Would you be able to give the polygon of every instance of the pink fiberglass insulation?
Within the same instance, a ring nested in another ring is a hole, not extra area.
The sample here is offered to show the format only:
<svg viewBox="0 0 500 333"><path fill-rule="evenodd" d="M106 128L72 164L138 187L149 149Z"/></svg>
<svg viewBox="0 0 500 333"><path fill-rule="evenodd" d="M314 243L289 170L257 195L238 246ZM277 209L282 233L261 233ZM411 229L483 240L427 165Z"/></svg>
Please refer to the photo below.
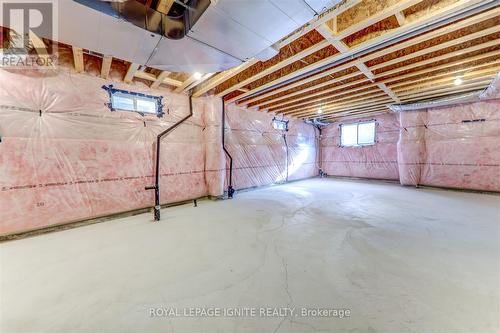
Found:
<svg viewBox="0 0 500 333"><path fill-rule="evenodd" d="M251 110L231 104L227 106L226 119L226 147L234 159L233 184L234 189L241 189L282 182L289 180L294 180L316 176L318 172L316 157L316 132L314 127L296 119L289 120L289 131L285 133L286 143L282 132L273 128L272 124L273 114ZM287 144L288 146L288 164L287 161Z"/></svg>
<svg viewBox="0 0 500 333"><path fill-rule="evenodd" d="M352 119L343 121L341 120L324 128L321 137L321 169L329 175L378 179L399 180L398 168L397 145L399 133L399 126L397 114L384 114L368 118ZM345 124L372 119L376 120L376 143L370 146L354 147L340 147L340 124Z"/></svg>
<svg viewBox="0 0 500 333"><path fill-rule="evenodd" d="M109 81L98 78L100 66L90 58L86 59L86 74L77 74L64 64L72 58L63 54L61 66L56 70L40 71L0 70L0 152L0 235L30 230L152 206L154 202L154 192L143 188L154 183L154 165L156 135L189 113L188 96L150 89L143 83L126 84L120 83L125 68L117 68L113 65ZM161 204L172 203L208 195L219 196L223 194L227 173L221 141L221 123L222 101L216 97L193 98L194 116L162 140L161 155ZM286 156L281 136L271 128L271 116L255 111L244 110L228 113L229 141L235 146L235 180L239 188L269 184L285 179ZM289 180L316 175L315 159L314 128L296 120L291 122L291 130L287 135L289 143ZM129 90L163 97L165 115L162 119L152 115L143 116L132 112L111 112L105 104L110 100L102 85L111 83L118 89Z"/></svg>
<svg viewBox="0 0 500 333"><path fill-rule="evenodd" d="M407 185L425 185L456 188L495 191L500 191L500 99L416 111L400 112L401 129L398 147L399 169L401 177L401 183Z"/></svg>
<svg viewBox="0 0 500 333"><path fill-rule="evenodd" d="M0 70L0 133L2 137L0 161L0 235L151 206L154 202L153 191L147 191L143 188L154 183L154 145L157 134L189 113L188 97L150 89L141 84L129 85L114 83L116 88L164 96L165 110L169 113L160 119L153 115L142 116L132 112L111 112L105 105L109 98L107 92L100 87L110 81L59 69L47 73ZM220 151L220 136L217 115L220 111L220 100L212 98L194 99L194 116L163 140L161 155L161 203L175 202L207 195L221 195L224 171Z"/></svg>

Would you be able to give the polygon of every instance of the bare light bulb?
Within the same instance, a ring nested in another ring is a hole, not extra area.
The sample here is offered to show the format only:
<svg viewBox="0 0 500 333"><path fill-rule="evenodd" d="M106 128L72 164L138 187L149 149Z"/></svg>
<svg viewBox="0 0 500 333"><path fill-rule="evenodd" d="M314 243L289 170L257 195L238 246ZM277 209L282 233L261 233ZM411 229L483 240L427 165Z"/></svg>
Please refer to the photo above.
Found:
<svg viewBox="0 0 500 333"><path fill-rule="evenodd" d="M322 108L319 108L317 112L318 114L322 114L323 112Z"/></svg>
<svg viewBox="0 0 500 333"><path fill-rule="evenodd" d="M195 72L193 75L194 79L196 80L200 80L202 78L202 74L198 72Z"/></svg>
<svg viewBox="0 0 500 333"><path fill-rule="evenodd" d="M454 80L454 84L458 86L459 85L461 85L463 81L462 80L460 77L458 77Z"/></svg>

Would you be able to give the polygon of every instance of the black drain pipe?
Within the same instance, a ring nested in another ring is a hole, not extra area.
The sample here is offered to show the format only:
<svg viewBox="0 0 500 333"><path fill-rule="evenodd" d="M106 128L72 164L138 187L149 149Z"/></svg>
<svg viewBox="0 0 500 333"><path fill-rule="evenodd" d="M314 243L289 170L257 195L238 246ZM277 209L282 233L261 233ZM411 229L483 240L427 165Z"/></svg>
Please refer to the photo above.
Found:
<svg viewBox="0 0 500 333"><path fill-rule="evenodd" d="M289 174L289 151L286 134L285 132L282 136L283 138L286 150L286 178L285 182L288 182Z"/></svg>
<svg viewBox="0 0 500 333"><path fill-rule="evenodd" d="M146 190L154 190L155 192L154 220L159 222L160 218L160 211L161 207L160 202L160 157L161 139L165 136L171 132L183 123L193 115L192 97L192 93L190 90L189 95L189 109L190 113L179 121L168 128L157 136L156 149L155 175L155 185L145 187Z"/></svg>
<svg viewBox="0 0 500 333"><path fill-rule="evenodd" d="M222 104L223 102L222 109L221 129L222 133L222 144L223 150L226 155L229 159L230 163L229 174L229 180L227 192L228 194L228 198L233 198L235 191L232 185L233 163L233 159L231 155L225 146L225 118L226 120L225 113L225 95L222 99Z"/></svg>
<svg viewBox="0 0 500 333"><path fill-rule="evenodd" d="M322 133L322 129L321 125L313 125L318 131L317 148L317 152L318 165L320 179L326 176L322 168L322 154L321 143Z"/></svg>

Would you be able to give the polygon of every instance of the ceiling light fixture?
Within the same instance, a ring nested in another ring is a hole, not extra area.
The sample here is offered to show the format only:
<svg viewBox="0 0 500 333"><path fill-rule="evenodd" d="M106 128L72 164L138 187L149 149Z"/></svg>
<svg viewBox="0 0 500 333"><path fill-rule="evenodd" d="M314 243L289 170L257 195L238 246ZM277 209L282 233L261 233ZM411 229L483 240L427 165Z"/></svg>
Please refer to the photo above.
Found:
<svg viewBox="0 0 500 333"><path fill-rule="evenodd" d="M463 81L462 80L460 77L458 77L454 80L454 84L458 86L459 85L461 85Z"/></svg>
<svg viewBox="0 0 500 333"><path fill-rule="evenodd" d="M317 112L318 114L322 114L323 112L322 108L319 108Z"/></svg>
<svg viewBox="0 0 500 333"><path fill-rule="evenodd" d="M194 79L196 80L200 80L202 78L202 74L198 72L195 72L193 75Z"/></svg>

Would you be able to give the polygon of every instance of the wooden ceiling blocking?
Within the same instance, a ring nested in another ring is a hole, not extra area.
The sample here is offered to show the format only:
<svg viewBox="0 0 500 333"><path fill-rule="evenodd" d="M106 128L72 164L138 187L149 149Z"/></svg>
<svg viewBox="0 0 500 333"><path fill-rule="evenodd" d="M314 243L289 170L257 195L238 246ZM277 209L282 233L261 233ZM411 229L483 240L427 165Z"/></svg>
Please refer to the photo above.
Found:
<svg viewBox="0 0 500 333"><path fill-rule="evenodd" d="M150 88L158 88L163 84L167 88L175 90L176 93L185 92L203 83L214 76L214 73L203 74L175 73L167 71L160 71L133 63L127 63L127 69L126 73L123 78L124 83L130 83L135 79L140 79L150 81ZM79 73L84 73L86 66L86 59L93 58L102 58L101 63L100 76L105 79L108 79L113 62L117 62L126 63L125 61L113 57L109 55L102 55L91 50L86 50L77 46L71 46L54 41L45 40L30 32L30 40L35 50L40 57L49 57L48 45L57 44L59 48L67 48L71 49L73 56L73 62L75 71ZM11 30L2 27L2 34L9 35Z"/></svg>
<svg viewBox="0 0 500 333"><path fill-rule="evenodd" d="M353 55L400 35L437 21L470 6L479 4L480 0L364 0L360 1L345 1L278 43L281 47L278 55L264 62L253 59L236 68L216 75L195 88L194 96L199 96L209 91L218 96L226 96L226 103L236 102L241 105L301 118L317 117L319 111L322 118L332 119L354 115L360 116L389 111L386 104L416 101L486 88L500 69L500 9L498 5L475 15L463 18L434 29L388 45L359 57Z"/></svg>

